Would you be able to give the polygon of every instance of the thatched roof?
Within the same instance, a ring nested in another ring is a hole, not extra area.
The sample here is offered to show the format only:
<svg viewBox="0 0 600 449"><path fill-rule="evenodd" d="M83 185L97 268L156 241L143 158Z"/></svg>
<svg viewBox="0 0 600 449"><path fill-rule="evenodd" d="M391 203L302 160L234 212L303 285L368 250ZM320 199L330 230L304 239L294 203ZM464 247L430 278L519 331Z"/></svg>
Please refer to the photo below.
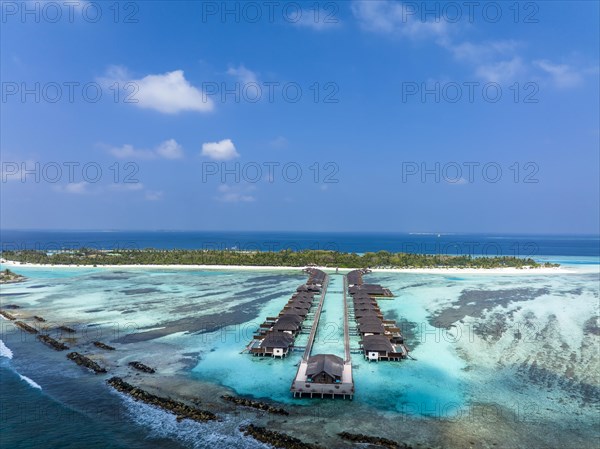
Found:
<svg viewBox="0 0 600 449"><path fill-rule="evenodd" d="M370 351L379 352L393 352L394 350L392 345L389 339L382 335L370 335L364 337L362 341L363 349L368 352Z"/></svg>
<svg viewBox="0 0 600 449"><path fill-rule="evenodd" d="M343 359L335 355L329 354L321 354L310 357L308 360L308 364L306 372L307 376L314 376L324 372L325 373L333 377L341 377L343 373Z"/></svg>
<svg viewBox="0 0 600 449"><path fill-rule="evenodd" d="M261 341L260 346L262 348L288 348L292 345L293 341L293 337L286 333L276 332L268 332L265 338Z"/></svg>

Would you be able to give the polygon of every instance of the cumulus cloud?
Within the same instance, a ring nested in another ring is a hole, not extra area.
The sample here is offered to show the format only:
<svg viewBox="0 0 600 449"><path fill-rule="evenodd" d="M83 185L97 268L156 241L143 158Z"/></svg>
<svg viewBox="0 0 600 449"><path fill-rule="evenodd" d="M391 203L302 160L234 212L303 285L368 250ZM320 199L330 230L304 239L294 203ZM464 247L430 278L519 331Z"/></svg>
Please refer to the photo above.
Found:
<svg viewBox="0 0 600 449"><path fill-rule="evenodd" d="M209 112L214 109L214 102L200 89L194 86L185 78L183 70L177 70L160 74L151 74L139 79L133 79L125 68L120 66L110 66L107 72L107 76L99 80L103 83L113 85L116 81L127 97L127 102L141 108L155 110L167 114L175 114L186 111Z"/></svg>
<svg viewBox="0 0 600 449"><path fill-rule="evenodd" d="M165 141L160 144L156 150L156 154L161 157L167 159L179 159L183 157L183 150L181 146L174 139L170 139Z"/></svg>
<svg viewBox="0 0 600 449"><path fill-rule="evenodd" d="M122 145L121 147L111 147L108 150L112 155L120 159L156 159L160 158L173 160L174 159L180 159L184 157L183 149L173 138L160 143L154 150L142 149L138 149L129 144Z"/></svg>
<svg viewBox="0 0 600 449"><path fill-rule="evenodd" d="M202 144L202 155L214 160L223 161L230 160L239 157L240 155L237 151L231 139L225 139L218 142L210 142Z"/></svg>

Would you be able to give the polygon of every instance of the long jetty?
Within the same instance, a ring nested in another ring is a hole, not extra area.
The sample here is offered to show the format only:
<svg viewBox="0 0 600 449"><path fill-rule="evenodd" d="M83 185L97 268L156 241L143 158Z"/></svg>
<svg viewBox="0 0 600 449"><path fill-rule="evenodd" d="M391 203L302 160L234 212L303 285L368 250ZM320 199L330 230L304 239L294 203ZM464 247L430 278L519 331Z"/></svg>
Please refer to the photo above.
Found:
<svg viewBox="0 0 600 449"><path fill-rule="evenodd" d="M329 281L329 275L325 275L325 280L323 286L322 293L316 310L314 316L313 322L308 339L304 353L302 359L303 362L308 362L311 353L319 323L321 315Z"/></svg>
<svg viewBox="0 0 600 449"><path fill-rule="evenodd" d="M343 299L344 317L343 321L344 333L344 360L333 354L312 354L315 340L318 329L330 279L328 274L315 316L305 351L290 389L294 397L343 398L353 399L354 393L354 385L353 381L349 337L349 328L348 307L346 295L347 279L343 277Z"/></svg>

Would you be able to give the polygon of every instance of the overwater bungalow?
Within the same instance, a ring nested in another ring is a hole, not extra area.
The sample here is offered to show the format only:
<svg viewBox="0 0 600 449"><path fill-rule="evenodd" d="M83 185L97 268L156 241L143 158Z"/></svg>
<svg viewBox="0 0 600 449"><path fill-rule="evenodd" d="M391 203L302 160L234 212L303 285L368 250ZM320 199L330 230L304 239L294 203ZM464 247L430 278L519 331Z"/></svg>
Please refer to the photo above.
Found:
<svg viewBox="0 0 600 449"><path fill-rule="evenodd" d="M380 309L377 303L366 302L360 303L360 302L354 304L354 309L355 311L364 310L374 310L380 312Z"/></svg>
<svg viewBox="0 0 600 449"><path fill-rule="evenodd" d="M308 308L312 307L313 302L312 300L301 298L293 298L288 301L287 305L293 305L304 306Z"/></svg>
<svg viewBox="0 0 600 449"><path fill-rule="evenodd" d="M367 317L374 317L379 318L380 323L382 320L383 316L380 311L376 310L368 309L364 310L355 310L355 318L358 322L360 318Z"/></svg>
<svg viewBox="0 0 600 449"><path fill-rule="evenodd" d="M262 340L256 345L249 350L254 355L261 356L284 357L288 354L289 350L293 344L294 339L292 335L282 332L268 332Z"/></svg>
<svg viewBox="0 0 600 449"><path fill-rule="evenodd" d="M293 336L296 336L299 332L301 330L303 318L301 316L288 312L285 314L280 316L271 329L276 332L283 332L288 333Z"/></svg>
<svg viewBox="0 0 600 449"><path fill-rule="evenodd" d="M297 292L305 292L320 293L321 289L321 286L316 284L303 284L297 288Z"/></svg>
<svg viewBox="0 0 600 449"><path fill-rule="evenodd" d="M389 289L385 288L378 284L364 284L360 285L356 285L349 287L348 291L352 295L359 293L364 293L370 296L387 297L393 297L393 295Z"/></svg>
<svg viewBox="0 0 600 449"><path fill-rule="evenodd" d="M358 327L359 332L364 336L369 335L384 335L386 332L385 328L381 322L371 321L367 322L359 322Z"/></svg>
<svg viewBox="0 0 600 449"><path fill-rule="evenodd" d="M292 306L287 306L282 310L282 315L289 314L287 313L299 316L303 319L305 319L309 312L309 308L300 307Z"/></svg>
<svg viewBox="0 0 600 449"><path fill-rule="evenodd" d="M394 346L386 336L380 335L365 335L361 343L365 358L370 361L387 360L400 360L406 358L408 354L407 350L402 345Z"/></svg>
<svg viewBox="0 0 600 449"><path fill-rule="evenodd" d="M335 355L329 354L319 354L309 358L306 372L307 382L323 384L332 384L341 383L344 369L344 363L343 359Z"/></svg>

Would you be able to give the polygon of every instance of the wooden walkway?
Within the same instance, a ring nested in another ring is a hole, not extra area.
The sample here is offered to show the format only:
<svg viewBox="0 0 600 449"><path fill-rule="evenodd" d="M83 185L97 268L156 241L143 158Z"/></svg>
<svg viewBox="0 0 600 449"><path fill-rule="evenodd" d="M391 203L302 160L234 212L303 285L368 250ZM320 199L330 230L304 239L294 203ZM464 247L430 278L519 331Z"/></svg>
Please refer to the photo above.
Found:
<svg viewBox="0 0 600 449"><path fill-rule="evenodd" d="M343 284L344 292L343 290L344 313L344 333L345 355L345 364L351 364L351 356L349 336L349 315L348 317L349 312L347 300L347 288L348 280L346 275L344 275L344 280Z"/></svg>
<svg viewBox="0 0 600 449"><path fill-rule="evenodd" d="M302 361L307 362L310 356L314 342L320 318L321 313L327 290L329 282L329 275L326 275L325 279L325 283L323 284L322 291L319 303L314 315L314 319L303 356Z"/></svg>
<svg viewBox="0 0 600 449"><path fill-rule="evenodd" d="M322 398L329 397L333 398L337 397L353 399L354 393L354 386L352 372L350 343L349 340L349 312L347 300L347 278L344 274L343 281L344 329L344 341L345 357L343 371L340 383L332 384L324 383L308 382L306 373L320 319L323 306L329 284L330 277L327 274L323 285L322 294L315 315L311 330L302 360L299 364L297 373L292 383L290 390L295 397L318 397Z"/></svg>

